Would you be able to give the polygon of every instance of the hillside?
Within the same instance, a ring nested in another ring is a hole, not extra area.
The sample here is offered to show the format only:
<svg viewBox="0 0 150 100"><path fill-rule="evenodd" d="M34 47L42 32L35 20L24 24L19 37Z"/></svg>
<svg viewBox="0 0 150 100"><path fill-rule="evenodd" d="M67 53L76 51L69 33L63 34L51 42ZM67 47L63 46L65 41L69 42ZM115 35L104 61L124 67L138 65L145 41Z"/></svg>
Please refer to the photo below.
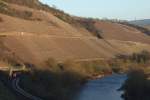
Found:
<svg viewBox="0 0 150 100"><path fill-rule="evenodd" d="M139 30L131 26L125 25L126 24L115 23L104 21L105 22L99 21L98 20L95 24L95 26L96 28L101 30L102 32L102 34L101 34L104 39L112 39L124 41L131 41L145 43L150 44L150 39L149 41L150 37L146 34L145 34Z"/></svg>
<svg viewBox="0 0 150 100"><path fill-rule="evenodd" d="M150 30L150 19L143 19L145 20L140 20L132 21L129 23L143 27Z"/></svg>
<svg viewBox="0 0 150 100"><path fill-rule="evenodd" d="M147 25L144 27L150 30L150 25Z"/></svg>
<svg viewBox="0 0 150 100"><path fill-rule="evenodd" d="M144 50L150 51L150 37L147 35L132 27L125 25L104 21L100 21L94 20L96 21L91 22L86 19L77 19L66 14L61 12L62 11L52 8L48 7L35 0L29 3L30 0L2 0L0 10L1 14L0 15L0 38L1 44L3 49L0 48L1 59L7 58L12 59L16 59L25 63L30 63L38 65L44 64L45 61L49 58L53 58L59 61L64 61L68 59L79 61L83 61L107 59L113 58L117 54L129 54L134 52L138 52ZM59 17L63 14L63 19ZM9 13L8 11L9 8Z"/></svg>
<svg viewBox="0 0 150 100"><path fill-rule="evenodd" d="M145 26L150 25L150 19L142 19L144 20L140 20L130 21L131 24L133 24L141 26Z"/></svg>

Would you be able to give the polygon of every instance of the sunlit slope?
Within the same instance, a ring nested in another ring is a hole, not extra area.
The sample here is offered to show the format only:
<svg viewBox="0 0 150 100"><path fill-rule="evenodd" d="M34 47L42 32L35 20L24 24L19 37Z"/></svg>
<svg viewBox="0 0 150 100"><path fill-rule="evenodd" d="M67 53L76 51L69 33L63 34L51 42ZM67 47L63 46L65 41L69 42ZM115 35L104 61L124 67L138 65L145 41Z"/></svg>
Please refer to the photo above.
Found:
<svg viewBox="0 0 150 100"><path fill-rule="evenodd" d="M66 36L82 36L86 35L87 36L91 36L89 32L85 29L80 27L74 27L74 26L67 23L54 16L51 13L41 10L32 9L24 6L20 6L13 4L8 4L9 7L11 7L11 9L14 9L19 12L23 12L25 11L29 13L32 13L32 16L27 20L17 17L7 16L9 15L0 14L0 18L3 20L0 23L0 32L22 32L40 34L58 35Z"/></svg>
<svg viewBox="0 0 150 100"><path fill-rule="evenodd" d="M98 29L102 31L101 35L102 35L103 38L108 39L112 39L126 41L130 41L137 42L146 43L150 44L150 36L147 35L134 28L130 27L129 26L116 23L109 22L105 21L97 21L97 23L95 25Z"/></svg>
<svg viewBox="0 0 150 100"><path fill-rule="evenodd" d="M150 25L145 25L147 26L143 26L146 28L150 30Z"/></svg>
<svg viewBox="0 0 150 100"><path fill-rule="evenodd" d="M12 53L16 55L18 57L25 62L28 62L36 64L42 63L48 59L49 58L55 58L56 60L63 61L68 59L75 60L93 60L108 59L113 57L117 54L122 53L126 54L135 52L136 51L137 52L144 49L149 50L150 50L150 45L142 44L141 43L129 42L113 40L109 40L106 42L105 40L101 39L85 37L64 37L54 36L44 35L40 36L36 35L9 35L3 38L4 45L9 49L11 50L10 53Z"/></svg>
<svg viewBox="0 0 150 100"><path fill-rule="evenodd" d="M37 10L35 9L17 5L13 4L8 4L12 9L19 10L19 13L26 11L33 14L29 18L25 19L21 17L8 15L9 14L0 14L0 52L0 57L9 58L22 61L25 63L29 63L38 65L42 64L50 58L53 58L59 61L63 61L69 59L77 61L86 61L106 59L110 59L114 57L118 54L127 54L144 50L150 51L150 37L141 32L136 29L132 28L128 26L110 22L106 21L98 21L94 24L96 28L102 32L100 35L104 38L100 39L90 33L86 28L81 25L77 26L62 20L52 14L52 13L41 10Z"/></svg>
<svg viewBox="0 0 150 100"><path fill-rule="evenodd" d="M3 38L3 41L6 47L8 47L14 53L22 59L26 61L30 61L41 62L45 60L45 61L49 58L54 58L59 60L70 59L88 59L103 58L112 57L113 55L116 51L110 46L108 46L105 42L104 40L98 40L95 38L91 38L91 39L87 37L83 38L79 37L56 37L45 35L47 36L41 35L43 36L32 35L28 35L26 36L8 36ZM102 46L103 47L98 46L102 44ZM103 46L103 45L107 45L107 46L108 47ZM106 47L108 50L107 52ZM112 52L109 52L110 51Z"/></svg>

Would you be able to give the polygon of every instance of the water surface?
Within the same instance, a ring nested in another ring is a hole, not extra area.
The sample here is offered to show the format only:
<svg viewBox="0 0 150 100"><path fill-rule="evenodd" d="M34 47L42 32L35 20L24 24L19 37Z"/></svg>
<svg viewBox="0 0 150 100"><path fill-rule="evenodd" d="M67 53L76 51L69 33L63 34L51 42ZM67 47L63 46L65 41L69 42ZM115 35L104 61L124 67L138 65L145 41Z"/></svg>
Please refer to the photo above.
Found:
<svg viewBox="0 0 150 100"><path fill-rule="evenodd" d="M107 76L101 79L93 80L90 81L85 84L78 93L73 100L122 100L121 96L122 92L117 90L118 89L119 89L126 79L126 75L121 75L115 74L111 76Z"/></svg>

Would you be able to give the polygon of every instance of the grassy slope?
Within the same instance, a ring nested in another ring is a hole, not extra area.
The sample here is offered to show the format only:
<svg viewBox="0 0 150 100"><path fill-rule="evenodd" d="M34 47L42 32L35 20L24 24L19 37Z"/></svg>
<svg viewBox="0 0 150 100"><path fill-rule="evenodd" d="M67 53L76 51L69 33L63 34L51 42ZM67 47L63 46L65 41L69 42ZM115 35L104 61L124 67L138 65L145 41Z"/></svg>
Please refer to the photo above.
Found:
<svg viewBox="0 0 150 100"><path fill-rule="evenodd" d="M149 45L150 41L149 37L145 35L137 30L133 28L125 26L118 24L106 22L102 22L96 23L97 28L103 31L102 35L103 35L104 39L98 39L94 37L86 30L82 28L81 30L78 28L74 27L67 23L66 23L52 15L51 13L45 13L44 11L40 11L34 10L30 8L17 6L18 5L10 5L15 8L19 8L21 10L25 10L34 11L32 18L39 18L43 20L41 21L24 20L22 19L8 16L1 14L0 15L3 20L0 24L0 27L1 35L8 35L5 37L3 37L3 41L6 46L6 47L10 49L11 53L13 53L22 59L26 62L32 61L32 63L39 62L43 62L49 58L53 57L56 59L63 59L61 60L70 59L82 59L103 58L109 58L118 53L130 53L139 51L142 49L150 50L150 46ZM21 31L25 32L23 36L21 36ZM127 41L132 41L130 42L125 42ZM45 16L42 15L44 14ZM76 37L78 38L73 38Z"/></svg>
<svg viewBox="0 0 150 100"><path fill-rule="evenodd" d="M94 36L99 37L97 38L102 38L99 31L96 29L92 23L94 22L92 21L88 21L88 23L82 23L82 21L78 20L77 20L72 16L71 16L63 11L60 10L52 7L50 7L47 5L43 4L37 0L24 0L26 1L22 0L2 0L8 3L26 6L30 8L32 8L36 10L42 10L50 13L59 19L65 22L70 24L70 25L75 27L81 30L86 30L86 33L89 32ZM31 18L33 14L31 12L27 11L26 10L21 12L16 9L10 7L5 5L5 8L7 8L7 10L4 9L0 10L1 12L11 16L19 17L25 19L32 20L30 19L35 20L42 20L39 18ZM0 3L3 5L5 4ZM86 20L88 20L87 18Z"/></svg>
<svg viewBox="0 0 150 100"><path fill-rule="evenodd" d="M146 25L148 26L144 26L144 27L149 29L150 31L150 25Z"/></svg>
<svg viewBox="0 0 150 100"><path fill-rule="evenodd" d="M102 34L101 34L104 39L111 39L118 40L127 41L131 41L145 43L150 44L150 37L147 35L139 31L138 29L131 27L130 26L117 23L113 23L108 21L98 21L95 23L95 27L101 30L102 30Z"/></svg>
<svg viewBox="0 0 150 100"><path fill-rule="evenodd" d="M106 22L102 22L92 23L92 28L94 24L98 30L102 32L104 39L98 39L94 37L84 28L75 27L74 22L72 22L70 18L68 23L68 18L65 14L62 18L61 16L62 14L49 11L47 8L44 10L51 12L51 13L39 10L31 9L32 8L17 6L19 5L10 4L10 6L16 10L24 11L25 10L32 12L32 16L30 16L30 19L25 19L21 17L11 16L0 14L1 19L0 26L1 35L8 35L2 39L5 45L10 51L11 55L16 55L26 62L29 62L35 64L47 61L48 58L53 57L56 59L78 59L109 58L113 57L117 53L125 53L139 51L143 48L149 50L150 50L149 42L149 38L142 33L135 29L127 26L113 23ZM25 89L36 95L49 99L50 98L55 98L59 100L63 98L66 100L66 94L70 93L70 91L74 85L78 85L78 83L82 80L80 75L86 74L86 75L99 74L112 70L108 67L108 63L104 62L100 62L101 67L97 63L95 64L88 63L84 65L78 65L70 64L65 67L60 65L56 67L50 66L46 66L54 71L58 70L57 71L61 69L61 74L55 73L54 76L50 74L41 71L37 73L33 73L27 77L25 79L23 83ZM124 66L124 59L116 64L112 63L115 70L119 70L122 68L116 68L123 64ZM131 63L126 62L126 67L133 63L129 61ZM22 30L24 33L24 35L21 34ZM11 0L14 1L21 1L19 0ZM27 5L30 7L33 5ZM33 8L39 9L39 8L34 7ZM35 19L41 19L39 20L33 20ZM85 28L92 29L88 27L87 27ZM54 37L51 35L55 35ZM46 68L42 66L44 69Z"/></svg>
<svg viewBox="0 0 150 100"><path fill-rule="evenodd" d="M101 32L101 34L104 39L98 39L93 36L89 31L82 27L80 28L73 25L73 23L69 24L69 22L63 20L57 16L58 13L62 15L65 14L55 9L55 10L39 3L32 2L30 5L30 0L25 1L21 0L3 0L9 2L18 3L26 6L21 6L13 4L6 4L12 9L14 9L20 12L25 12L23 11L31 12L33 16L30 16L30 19L26 19L22 18L22 14L19 13L18 16L15 16L0 14L1 21L0 24L0 29L1 35L8 35L5 37L3 37L3 41L6 47L10 49L10 53L19 57L26 62L31 62L35 64L37 62L43 62L49 58L53 57L56 59L64 60L69 59L85 59L106 58L110 58L119 53L129 53L138 52L143 49L150 50L150 37L141 32L134 28L125 25L114 23L102 21L97 21L91 22L91 20L83 19L88 23L92 23L92 30L94 26L97 31ZM90 25L85 28L91 29ZM24 32L23 36L22 36L21 32ZM78 22L81 24L84 22ZM44 7L45 8L41 8L41 6ZM37 10L42 9L44 10ZM34 20L39 19L41 20Z"/></svg>

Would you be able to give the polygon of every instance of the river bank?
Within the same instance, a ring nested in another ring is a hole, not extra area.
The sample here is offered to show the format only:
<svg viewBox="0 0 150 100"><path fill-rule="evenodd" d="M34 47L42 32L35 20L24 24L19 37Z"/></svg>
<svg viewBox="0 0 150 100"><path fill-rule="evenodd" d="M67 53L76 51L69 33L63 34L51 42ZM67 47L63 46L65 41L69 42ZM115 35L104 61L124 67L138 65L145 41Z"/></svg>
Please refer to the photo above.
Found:
<svg viewBox="0 0 150 100"><path fill-rule="evenodd" d="M126 74L114 74L110 75L103 77L99 78L101 79L90 80L85 84L84 84L78 92L73 98L72 100L122 100L121 96L122 92L123 91L118 91L118 90L122 85L127 78Z"/></svg>

